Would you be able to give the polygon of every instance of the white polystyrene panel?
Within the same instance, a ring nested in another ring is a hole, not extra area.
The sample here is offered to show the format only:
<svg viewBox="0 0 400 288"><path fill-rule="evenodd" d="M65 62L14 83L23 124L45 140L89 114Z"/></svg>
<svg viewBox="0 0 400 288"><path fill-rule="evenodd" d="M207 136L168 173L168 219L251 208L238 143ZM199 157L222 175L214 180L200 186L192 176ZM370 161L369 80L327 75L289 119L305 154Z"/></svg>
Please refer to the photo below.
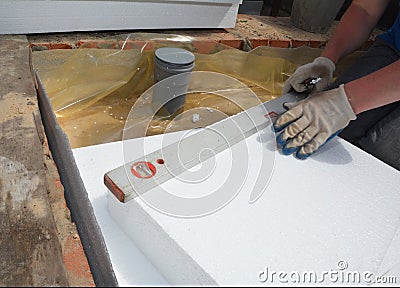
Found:
<svg viewBox="0 0 400 288"><path fill-rule="evenodd" d="M248 204L249 190L256 174L249 166L249 176L242 190L235 199L217 213L197 219L180 219L164 215L147 206L138 198L122 205L109 195L109 212L105 207L107 191L103 184L103 174L123 164L122 145L118 142L77 149L73 151L84 182L89 194L105 238L118 280L132 285L136 284L136 268L143 261L141 283L154 278L158 269L171 284L189 283L194 284L215 283L224 285L233 284L259 284L258 273L267 267L271 271L314 271L318 273L337 268L337 262L344 259L348 264L348 270L354 271L378 273L380 266L388 256L400 218L400 173L366 153L340 139L336 138L325 146L319 153L305 161L277 154L274 172L264 195L254 204ZM250 161L256 160L260 139L255 135L247 140ZM153 136L146 139L147 153L160 148L161 136ZM152 265L141 256L133 258L125 256L121 251L137 251L138 246ZM174 179L164 184L164 188L173 187L186 187ZM216 161L226 161L229 153L223 152L217 155ZM122 230L134 241L129 242L123 235ZM142 156L143 149L138 149L137 159ZM268 143L264 143L265 149L271 149ZM196 183L193 191L201 187ZM158 193L156 188L148 193ZM223 173L217 168L214 173ZM142 144L138 138L138 146Z"/></svg>
<svg viewBox="0 0 400 288"><path fill-rule="evenodd" d="M122 142L115 142L107 144L94 146L73 150L74 156L94 211L96 219L99 225L106 244L114 271L120 286L145 285L164 285L169 284L157 270L147 259L120 227L112 218L108 211L107 196L109 193L102 180L105 171L111 167L115 167L121 164L122 158Z"/></svg>

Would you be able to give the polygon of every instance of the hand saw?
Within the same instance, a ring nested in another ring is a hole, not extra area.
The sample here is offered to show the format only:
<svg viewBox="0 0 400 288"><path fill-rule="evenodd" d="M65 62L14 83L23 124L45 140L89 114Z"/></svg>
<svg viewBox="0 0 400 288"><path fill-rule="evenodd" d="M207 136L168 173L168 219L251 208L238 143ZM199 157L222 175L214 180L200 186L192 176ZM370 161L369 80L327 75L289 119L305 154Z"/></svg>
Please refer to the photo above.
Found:
<svg viewBox="0 0 400 288"><path fill-rule="evenodd" d="M107 187L120 202L127 202L142 194L147 192L161 184L212 157L216 154L241 141L255 133L271 125L279 115L287 110L282 105L287 102L296 102L306 98L308 94L300 94L292 92L273 100L261 104L215 123L204 128L198 129L199 131L178 141L121 166L109 172L104 175L104 182ZM206 151L210 151L213 153L201 153L202 159L199 158L200 153Z"/></svg>

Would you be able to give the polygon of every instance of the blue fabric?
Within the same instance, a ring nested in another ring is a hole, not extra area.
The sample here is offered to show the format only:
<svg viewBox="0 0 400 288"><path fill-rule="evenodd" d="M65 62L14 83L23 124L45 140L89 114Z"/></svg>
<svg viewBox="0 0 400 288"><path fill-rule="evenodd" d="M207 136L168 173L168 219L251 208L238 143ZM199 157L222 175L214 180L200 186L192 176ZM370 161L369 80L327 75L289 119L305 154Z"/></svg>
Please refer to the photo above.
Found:
<svg viewBox="0 0 400 288"><path fill-rule="evenodd" d="M378 36L381 39L385 41L394 47L399 51L400 51L400 11L399 9L399 13L392 27L385 33Z"/></svg>

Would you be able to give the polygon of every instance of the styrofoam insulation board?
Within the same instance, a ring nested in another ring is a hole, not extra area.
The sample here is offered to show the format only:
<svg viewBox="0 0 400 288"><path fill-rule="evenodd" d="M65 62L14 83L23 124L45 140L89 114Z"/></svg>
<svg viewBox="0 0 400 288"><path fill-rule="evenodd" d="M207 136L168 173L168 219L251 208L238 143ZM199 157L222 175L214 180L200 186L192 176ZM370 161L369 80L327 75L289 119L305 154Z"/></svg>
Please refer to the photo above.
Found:
<svg viewBox="0 0 400 288"><path fill-rule="evenodd" d="M109 213L107 196L109 195L108 189L103 185L103 178L104 174L109 168L119 166L122 160L122 153L118 152L122 150L122 142L114 142L106 144L98 145L74 149L72 151L78 168L94 211L95 216L101 230L119 286L146 285L167 285L168 283L160 273L143 254L136 245L113 219ZM113 151L118 151L116 155Z"/></svg>
<svg viewBox="0 0 400 288"><path fill-rule="evenodd" d="M400 218L400 173L377 159L337 137L321 149L319 153L305 161L277 154L272 178L263 196L254 204L249 205L247 189L254 179L251 167L244 187L235 199L217 213L198 219L180 219L161 214L137 199L124 204L118 202L107 190L103 184L103 174L123 164L123 145L119 142L81 148L73 150L74 156L103 233L118 282L132 285L136 284L136 268L141 265L141 284L167 280L171 284L218 284L222 285L259 284L258 273L267 267L271 271L310 271L321 272L337 268L337 262L341 260L348 262L348 269L353 271L378 273L382 264L387 265L384 270L395 273L396 261L392 259L394 248L400 239L394 237ZM159 149L163 136L146 137L146 154ZM255 135L247 139L250 151L250 160L256 160L259 138ZM130 156L138 158L143 156L143 139L133 139L129 145L139 148ZM173 179L161 186L179 190L189 188ZM191 187L192 191L210 189L208 181L204 186L197 184ZM222 163L230 157L223 151L216 158L218 163ZM133 241L129 243L121 231L125 232ZM138 252L136 246L140 249L150 263ZM223 171L216 169L217 178ZM147 193L158 193L156 188ZM163 276L156 277L157 269ZM108 200L109 211L104 210ZM173 137L169 137L167 141L173 141ZM177 140L181 133L176 133Z"/></svg>
<svg viewBox="0 0 400 288"><path fill-rule="evenodd" d="M386 253L381 265L380 265L378 274L381 275L398 275L397 278L398 279L397 284L399 284L400 282L400 228L399 226L395 235L392 240L392 242L389 248Z"/></svg>
<svg viewBox="0 0 400 288"><path fill-rule="evenodd" d="M12 1L0 1L0 34L21 34L76 31L120 30L135 29L162 29L185 28L234 28L238 11L241 0L161 0L145 1L141 0L113 1L45 0L28 1L14 0Z"/></svg>

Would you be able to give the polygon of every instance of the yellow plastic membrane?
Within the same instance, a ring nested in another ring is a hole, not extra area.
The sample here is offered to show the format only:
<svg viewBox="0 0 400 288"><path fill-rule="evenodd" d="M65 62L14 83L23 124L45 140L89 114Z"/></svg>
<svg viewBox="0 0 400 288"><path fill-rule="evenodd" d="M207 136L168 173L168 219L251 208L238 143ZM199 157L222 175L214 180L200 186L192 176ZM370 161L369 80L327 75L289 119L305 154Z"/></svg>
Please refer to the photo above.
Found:
<svg viewBox="0 0 400 288"><path fill-rule="evenodd" d="M128 50L116 49L89 49L37 51L33 53L33 63L49 96L59 124L68 136L72 148L75 148L121 140L125 121L131 108L140 96L154 84L153 72L154 51L160 47L177 47L187 49L195 54L195 71L207 71L218 72L236 78L250 88L259 98L263 102L279 97L285 80L293 73L298 66L311 61L320 54L321 50L305 47L294 49L284 49L268 47L259 47L249 52L245 52L215 43L215 47L211 47L212 54L199 54L193 44L184 37L184 41L150 40L139 47ZM182 112L190 112L179 115L164 116L160 115L139 115L138 120L148 117L153 117L146 135L153 135L168 132L206 126L222 119L222 115L229 116L258 104L254 99L247 99L239 88L227 86L223 90L230 91L241 104L240 106L230 100L218 96L218 90L207 93L191 93L186 96L186 102ZM359 55L354 55L344 62L349 64ZM341 66L336 71L341 71Z"/></svg>

